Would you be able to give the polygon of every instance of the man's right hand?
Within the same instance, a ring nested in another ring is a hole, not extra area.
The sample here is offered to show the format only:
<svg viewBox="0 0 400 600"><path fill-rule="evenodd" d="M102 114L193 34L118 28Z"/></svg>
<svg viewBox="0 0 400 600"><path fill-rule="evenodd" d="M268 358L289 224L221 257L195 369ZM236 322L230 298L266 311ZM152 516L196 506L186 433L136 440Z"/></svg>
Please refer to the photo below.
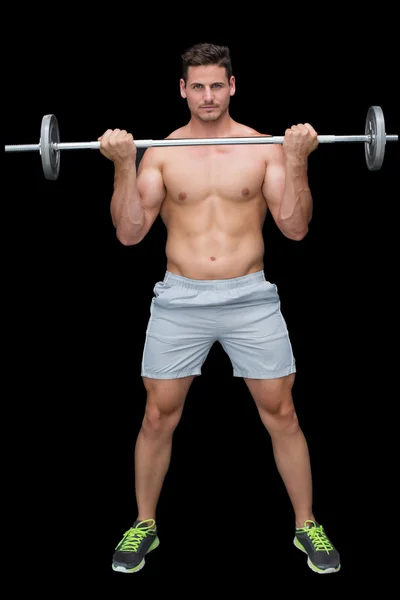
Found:
<svg viewBox="0 0 400 600"><path fill-rule="evenodd" d="M105 157L114 162L115 166L119 167L124 166L130 167L135 164L137 149L135 145L133 136L125 130L116 129L114 130L108 129L103 135L98 138L100 142L100 151Z"/></svg>

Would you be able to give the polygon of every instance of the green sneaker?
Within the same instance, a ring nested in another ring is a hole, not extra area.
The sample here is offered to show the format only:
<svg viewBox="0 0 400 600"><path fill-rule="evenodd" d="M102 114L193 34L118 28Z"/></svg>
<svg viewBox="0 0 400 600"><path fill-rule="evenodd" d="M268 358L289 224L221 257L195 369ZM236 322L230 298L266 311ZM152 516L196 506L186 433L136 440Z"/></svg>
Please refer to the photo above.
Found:
<svg viewBox="0 0 400 600"><path fill-rule="evenodd" d="M322 526L313 521L309 520L304 523L304 528L297 528L293 542L296 547L308 555L307 564L313 571L322 574L333 573L339 571L341 567L339 554L326 535Z"/></svg>
<svg viewBox="0 0 400 600"><path fill-rule="evenodd" d="M128 573L133 573L142 569L145 564L145 555L159 546L159 539L157 535L157 528L154 520L150 519L145 521L135 521L133 525L124 535L121 541L116 548L113 557L112 566L113 570Z"/></svg>

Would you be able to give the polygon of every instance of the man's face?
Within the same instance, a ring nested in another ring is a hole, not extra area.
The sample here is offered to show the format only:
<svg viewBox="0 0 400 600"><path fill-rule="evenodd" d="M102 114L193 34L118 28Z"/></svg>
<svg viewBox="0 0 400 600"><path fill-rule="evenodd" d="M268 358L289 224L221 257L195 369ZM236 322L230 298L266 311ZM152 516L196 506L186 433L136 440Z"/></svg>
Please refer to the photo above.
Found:
<svg viewBox="0 0 400 600"><path fill-rule="evenodd" d="M188 78L186 84L182 78L180 81L181 96L187 99L189 109L193 116L204 122L209 122L218 120L227 110L230 102L230 98L235 92L235 81L233 75L228 81L225 68L213 65L191 67L188 70Z"/></svg>

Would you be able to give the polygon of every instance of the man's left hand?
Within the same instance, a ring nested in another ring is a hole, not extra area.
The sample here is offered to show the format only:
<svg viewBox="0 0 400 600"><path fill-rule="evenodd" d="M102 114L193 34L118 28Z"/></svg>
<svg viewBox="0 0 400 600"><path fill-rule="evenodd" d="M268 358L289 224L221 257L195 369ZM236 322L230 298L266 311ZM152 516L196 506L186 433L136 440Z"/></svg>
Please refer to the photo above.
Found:
<svg viewBox="0 0 400 600"><path fill-rule="evenodd" d="M285 155L300 162L305 162L308 156L317 148L319 144L316 131L314 129L309 123L294 125L290 128L286 129L283 144Z"/></svg>

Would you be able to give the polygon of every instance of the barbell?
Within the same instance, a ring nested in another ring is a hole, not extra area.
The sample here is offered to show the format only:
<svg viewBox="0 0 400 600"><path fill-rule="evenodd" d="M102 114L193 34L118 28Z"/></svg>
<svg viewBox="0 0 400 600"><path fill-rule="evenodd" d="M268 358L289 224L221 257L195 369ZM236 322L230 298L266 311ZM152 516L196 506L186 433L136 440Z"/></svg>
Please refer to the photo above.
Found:
<svg viewBox="0 0 400 600"><path fill-rule="evenodd" d="M100 141L84 142L60 142L60 135L58 122L55 114L47 114L42 119L39 144L5 145L5 152L24 152L39 151L45 178L49 180L55 180L59 177L60 165L60 150L100 149ZM384 159L386 142L398 141L399 135L387 135L385 131L385 122L382 108L378 106L371 106L368 110L363 135L318 135L318 143L357 142L364 143L366 164L369 170L374 171L381 169ZM258 144L282 144L285 136L252 136L250 137L194 138L177 138L154 140L150 139L133 140L137 148L176 146L211 145Z"/></svg>

